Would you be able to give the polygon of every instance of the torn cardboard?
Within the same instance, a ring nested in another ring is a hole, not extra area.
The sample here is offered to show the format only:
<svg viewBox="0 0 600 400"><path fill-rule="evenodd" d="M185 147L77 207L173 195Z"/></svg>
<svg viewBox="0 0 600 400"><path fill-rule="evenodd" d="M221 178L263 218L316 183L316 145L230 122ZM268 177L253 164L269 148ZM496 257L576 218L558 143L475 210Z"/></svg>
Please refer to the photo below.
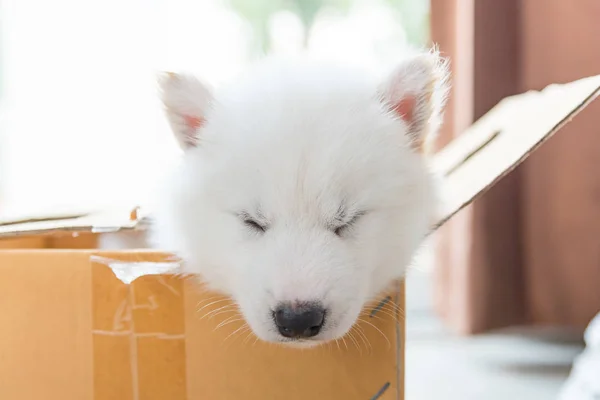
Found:
<svg viewBox="0 0 600 400"><path fill-rule="evenodd" d="M94 250L95 242L89 239L108 232L144 231L145 217L138 212L133 215L127 210L123 213L73 215L68 218L34 218L28 221L5 221L0 227L0 282L0 326L0 398L13 399L179 400L188 399L374 399L387 400L404 398L404 285L374 303L372 309L343 341L316 349L303 351L257 342L226 299L200 290L194 281L172 274L179 266L168 254L135 250L107 253ZM433 159L433 166L442 177L442 206L434 230L498 181L592 101L600 93L600 77L592 77L564 85L553 85L540 93L532 92L505 99Z"/></svg>
<svg viewBox="0 0 600 400"><path fill-rule="evenodd" d="M114 400L273 399L403 399L403 321L393 303L404 307L402 286L372 315L367 312L348 338L321 348L302 351L256 341L234 310L228 310L229 300L200 290L195 282L172 275L144 275L127 284L119 280L107 265L149 265L153 263L167 267L172 262L167 255L153 252L105 252L44 249L31 251L19 250L0 251L0 326L0 398L20 400L39 399Z"/></svg>

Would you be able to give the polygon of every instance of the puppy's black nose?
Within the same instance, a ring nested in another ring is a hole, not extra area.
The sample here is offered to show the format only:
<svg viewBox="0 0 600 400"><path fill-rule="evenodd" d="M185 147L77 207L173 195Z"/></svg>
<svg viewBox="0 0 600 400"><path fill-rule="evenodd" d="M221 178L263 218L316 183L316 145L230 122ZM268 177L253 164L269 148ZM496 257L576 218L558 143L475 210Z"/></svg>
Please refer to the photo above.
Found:
<svg viewBox="0 0 600 400"><path fill-rule="evenodd" d="M315 336L319 333L324 323L325 311L319 304L311 303L302 303L293 305L285 303L278 306L274 312L274 317L275 323L281 335L287 338L307 338Z"/></svg>

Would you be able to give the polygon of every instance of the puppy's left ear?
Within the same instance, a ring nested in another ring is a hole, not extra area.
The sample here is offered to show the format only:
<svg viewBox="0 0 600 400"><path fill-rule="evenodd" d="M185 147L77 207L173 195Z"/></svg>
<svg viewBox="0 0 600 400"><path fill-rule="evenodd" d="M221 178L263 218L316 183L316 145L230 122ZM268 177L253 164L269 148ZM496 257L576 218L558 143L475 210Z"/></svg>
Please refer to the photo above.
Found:
<svg viewBox="0 0 600 400"><path fill-rule="evenodd" d="M206 122L207 113L213 100L211 92L207 86L206 86L193 76L168 72L163 72L158 77L159 86L161 99L166 111L166 115L174 135L181 148L185 150L195 147L200 143L202 129Z"/></svg>
<svg viewBox="0 0 600 400"><path fill-rule="evenodd" d="M427 53L416 55L402 62L392 73L379 89L379 94L388 109L407 124L410 138L414 149L420 152L426 152L428 146L435 137L442 119L443 112L449 87L448 64L446 60L442 58L435 49Z"/></svg>

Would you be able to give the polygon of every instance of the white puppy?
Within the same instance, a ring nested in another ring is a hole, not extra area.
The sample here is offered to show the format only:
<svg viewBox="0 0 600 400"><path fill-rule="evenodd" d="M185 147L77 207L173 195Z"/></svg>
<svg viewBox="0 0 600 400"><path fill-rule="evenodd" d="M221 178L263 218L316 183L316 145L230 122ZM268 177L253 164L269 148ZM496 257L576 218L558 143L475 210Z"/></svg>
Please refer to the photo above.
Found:
<svg viewBox="0 0 600 400"><path fill-rule="evenodd" d="M185 261L185 272L198 275L214 289L233 297L255 335L266 341L308 346L344 336L356 321L362 308L396 278L402 277L413 255L431 227L435 202L434 186L423 153L427 138L437 131L446 92L446 66L435 51L405 59L387 78L381 80L361 69L297 60L271 59L258 64L225 89L215 94L193 77L168 73L161 77L162 98L171 127L184 152L182 162L164 190L165 197L156 215L155 236L158 247L175 252Z"/></svg>

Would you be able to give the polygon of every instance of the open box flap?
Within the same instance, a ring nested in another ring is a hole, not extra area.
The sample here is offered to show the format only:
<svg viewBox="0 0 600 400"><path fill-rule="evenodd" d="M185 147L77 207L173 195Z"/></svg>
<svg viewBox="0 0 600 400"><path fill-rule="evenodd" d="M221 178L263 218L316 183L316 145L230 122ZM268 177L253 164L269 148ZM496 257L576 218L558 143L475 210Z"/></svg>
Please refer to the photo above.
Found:
<svg viewBox="0 0 600 400"><path fill-rule="evenodd" d="M522 94L505 98L462 134L433 157L433 168L442 178L440 207L434 226L434 230L441 226L460 210L471 203L525 160L528 156L590 104L600 93L600 75L586 78L566 84L553 84L540 91L532 91Z"/></svg>
<svg viewBox="0 0 600 400"><path fill-rule="evenodd" d="M442 225L460 210L469 204L517 166L530 154L594 100L600 92L600 75L564 84L550 85L540 92L534 91L506 98L433 157L431 166L442 178L440 210L433 224L434 230ZM113 232L121 230L144 229L148 221L141 208L115 212L95 213L71 215L45 216L18 221L0 220L0 238L8 237L66 232Z"/></svg>
<svg viewBox="0 0 600 400"><path fill-rule="evenodd" d="M130 209L115 210L100 213L98 212L65 214L49 216L29 217L26 219L0 219L0 239L19 236L27 236L49 234L72 233L106 233L124 230L144 229L147 225L148 219L139 207L134 207Z"/></svg>

